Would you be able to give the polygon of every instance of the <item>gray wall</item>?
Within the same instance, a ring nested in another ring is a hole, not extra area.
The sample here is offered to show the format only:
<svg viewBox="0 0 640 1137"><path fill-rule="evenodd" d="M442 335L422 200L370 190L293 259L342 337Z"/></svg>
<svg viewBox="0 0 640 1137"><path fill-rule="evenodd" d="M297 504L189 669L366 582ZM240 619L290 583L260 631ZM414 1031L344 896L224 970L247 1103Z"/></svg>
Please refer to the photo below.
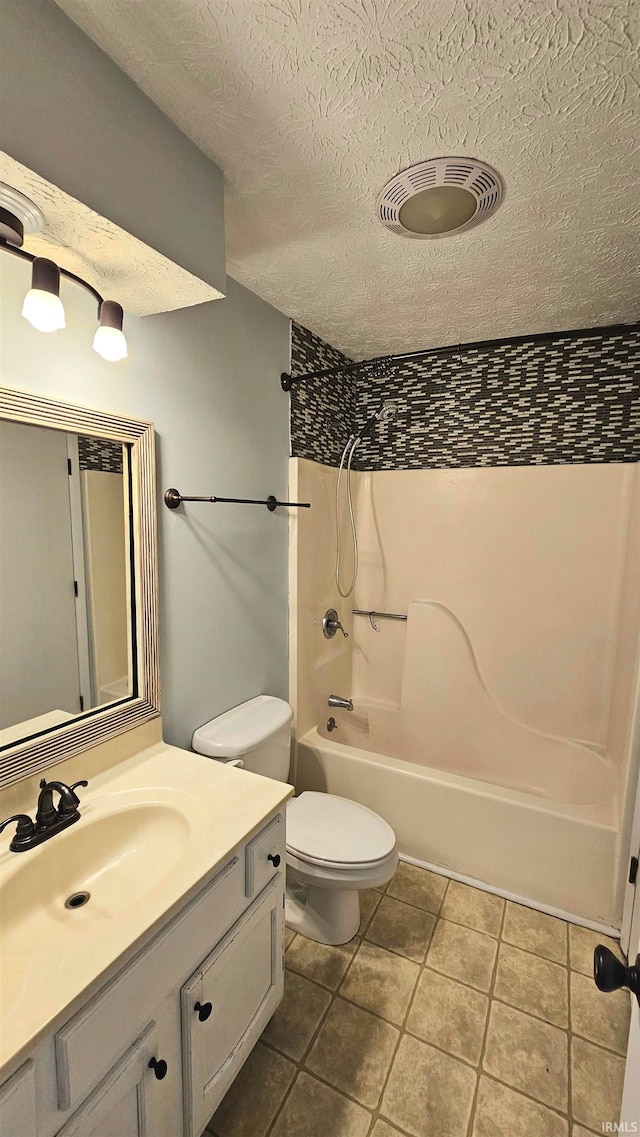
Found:
<svg viewBox="0 0 640 1137"><path fill-rule="evenodd" d="M172 514L162 503L163 490L174 485L185 493L236 496L286 495L288 456L288 400L279 387L279 375L289 364L289 320L230 278L225 299L179 312L126 321L130 356L124 363L107 364L91 348L96 312L91 298L71 284L62 285L68 328L48 336L34 331L20 315L21 300L29 283L28 267L7 256L0 257L0 378L3 384L154 421L158 434L158 508L160 539L161 637L164 733L169 742L188 747L193 728L215 714L263 691L287 697L287 514L249 506L194 504Z"/></svg>
<svg viewBox="0 0 640 1137"><path fill-rule="evenodd" d="M91 297L69 283L62 285L68 328L48 336L34 331L20 316L21 301L29 282L28 268L7 256L0 257L0 376L4 384L154 421L159 436L158 505L160 528L161 638L165 738L176 744L188 746L193 728L215 714L262 691L287 696L287 517L254 507L199 505L171 514L162 503L162 491L172 484L187 493L250 497L286 493L288 454L288 401L279 388L279 373L289 365L289 320L224 274L222 174L50 0L4 0L0 49L2 149L221 290L227 297L207 305L125 323L131 358L119 364L107 364L91 350L96 310Z"/></svg>
<svg viewBox="0 0 640 1137"><path fill-rule="evenodd" d="M51 0L3 0L0 45L0 149L221 291L225 291L222 173Z"/></svg>

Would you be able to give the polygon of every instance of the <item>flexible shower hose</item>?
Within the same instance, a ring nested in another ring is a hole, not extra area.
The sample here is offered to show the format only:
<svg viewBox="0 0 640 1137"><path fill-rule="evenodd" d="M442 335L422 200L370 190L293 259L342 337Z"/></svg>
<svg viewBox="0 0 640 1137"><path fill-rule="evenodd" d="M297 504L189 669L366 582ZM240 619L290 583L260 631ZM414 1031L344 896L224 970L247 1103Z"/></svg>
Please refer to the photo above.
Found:
<svg viewBox="0 0 640 1137"><path fill-rule="evenodd" d="M352 435L344 448L340 462L336 486L336 554L335 577L337 589L341 597L345 598L351 595L354 589L358 573L358 545L356 524L353 506L351 483L351 465L354 452L361 439ZM347 499L353 546L353 572L349 587L344 591L340 580L341 558L340 507L340 492L342 475L348 451L349 452L346 464L347 476Z"/></svg>

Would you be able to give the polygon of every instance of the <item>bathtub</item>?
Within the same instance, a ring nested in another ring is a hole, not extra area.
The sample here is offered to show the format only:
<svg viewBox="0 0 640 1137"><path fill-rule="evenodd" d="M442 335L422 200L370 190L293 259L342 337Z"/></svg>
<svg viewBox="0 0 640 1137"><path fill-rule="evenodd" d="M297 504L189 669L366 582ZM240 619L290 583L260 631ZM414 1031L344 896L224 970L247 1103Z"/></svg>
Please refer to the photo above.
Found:
<svg viewBox="0 0 640 1137"><path fill-rule="evenodd" d="M617 827L613 773L608 763L592 752L588 776L548 778L541 784L518 783L504 775L501 784L482 779L409 761L338 741L314 728L296 740L294 766L296 789L326 791L358 801L382 815L394 827L401 856L449 875L490 886L490 890L568 919L606 931L619 926L620 914L615 909L617 854ZM357 726L344 726L341 718L338 733L357 731Z"/></svg>

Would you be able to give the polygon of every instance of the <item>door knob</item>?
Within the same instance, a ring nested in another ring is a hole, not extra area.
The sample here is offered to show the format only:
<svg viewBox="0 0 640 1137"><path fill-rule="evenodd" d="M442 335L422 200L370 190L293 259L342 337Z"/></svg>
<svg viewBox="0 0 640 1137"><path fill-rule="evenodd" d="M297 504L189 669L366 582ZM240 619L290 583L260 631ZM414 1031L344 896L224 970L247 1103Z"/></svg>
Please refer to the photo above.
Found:
<svg viewBox="0 0 640 1137"><path fill-rule="evenodd" d="M210 1016L212 1012L212 1002L206 1002L203 1004L198 1001L194 1005L194 1011L196 1011L200 1022L206 1021Z"/></svg>
<svg viewBox="0 0 640 1137"><path fill-rule="evenodd" d="M636 959L635 965L630 967L625 966L605 945L598 945L594 952L594 977L596 985L600 991L607 993L626 987L635 995L640 1006L640 954Z"/></svg>
<svg viewBox="0 0 640 1137"><path fill-rule="evenodd" d="M279 854L269 854L267 858L274 866L276 868L278 868L281 862L281 858Z"/></svg>
<svg viewBox="0 0 640 1137"><path fill-rule="evenodd" d="M167 1073L168 1067L166 1061L153 1057L149 1060L148 1067L152 1069L157 1080L163 1080Z"/></svg>

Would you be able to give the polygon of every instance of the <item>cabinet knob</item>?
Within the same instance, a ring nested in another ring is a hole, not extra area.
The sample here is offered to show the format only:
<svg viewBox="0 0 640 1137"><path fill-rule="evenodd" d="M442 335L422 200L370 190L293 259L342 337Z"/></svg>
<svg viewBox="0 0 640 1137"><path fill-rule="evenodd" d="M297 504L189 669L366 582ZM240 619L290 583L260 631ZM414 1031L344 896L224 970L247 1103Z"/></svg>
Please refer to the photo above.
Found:
<svg viewBox="0 0 640 1137"><path fill-rule="evenodd" d="M194 1011L196 1011L200 1022L206 1021L210 1016L212 1012L212 1002L206 1002L203 1004L198 1001L194 1005Z"/></svg>
<svg viewBox="0 0 640 1137"><path fill-rule="evenodd" d="M269 854L267 858L274 866L276 868L278 868L281 862L281 858L279 854Z"/></svg>
<svg viewBox="0 0 640 1137"><path fill-rule="evenodd" d="M162 1080L165 1078L168 1069L166 1061L152 1057L147 1065L152 1069L157 1080Z"/></svg>

